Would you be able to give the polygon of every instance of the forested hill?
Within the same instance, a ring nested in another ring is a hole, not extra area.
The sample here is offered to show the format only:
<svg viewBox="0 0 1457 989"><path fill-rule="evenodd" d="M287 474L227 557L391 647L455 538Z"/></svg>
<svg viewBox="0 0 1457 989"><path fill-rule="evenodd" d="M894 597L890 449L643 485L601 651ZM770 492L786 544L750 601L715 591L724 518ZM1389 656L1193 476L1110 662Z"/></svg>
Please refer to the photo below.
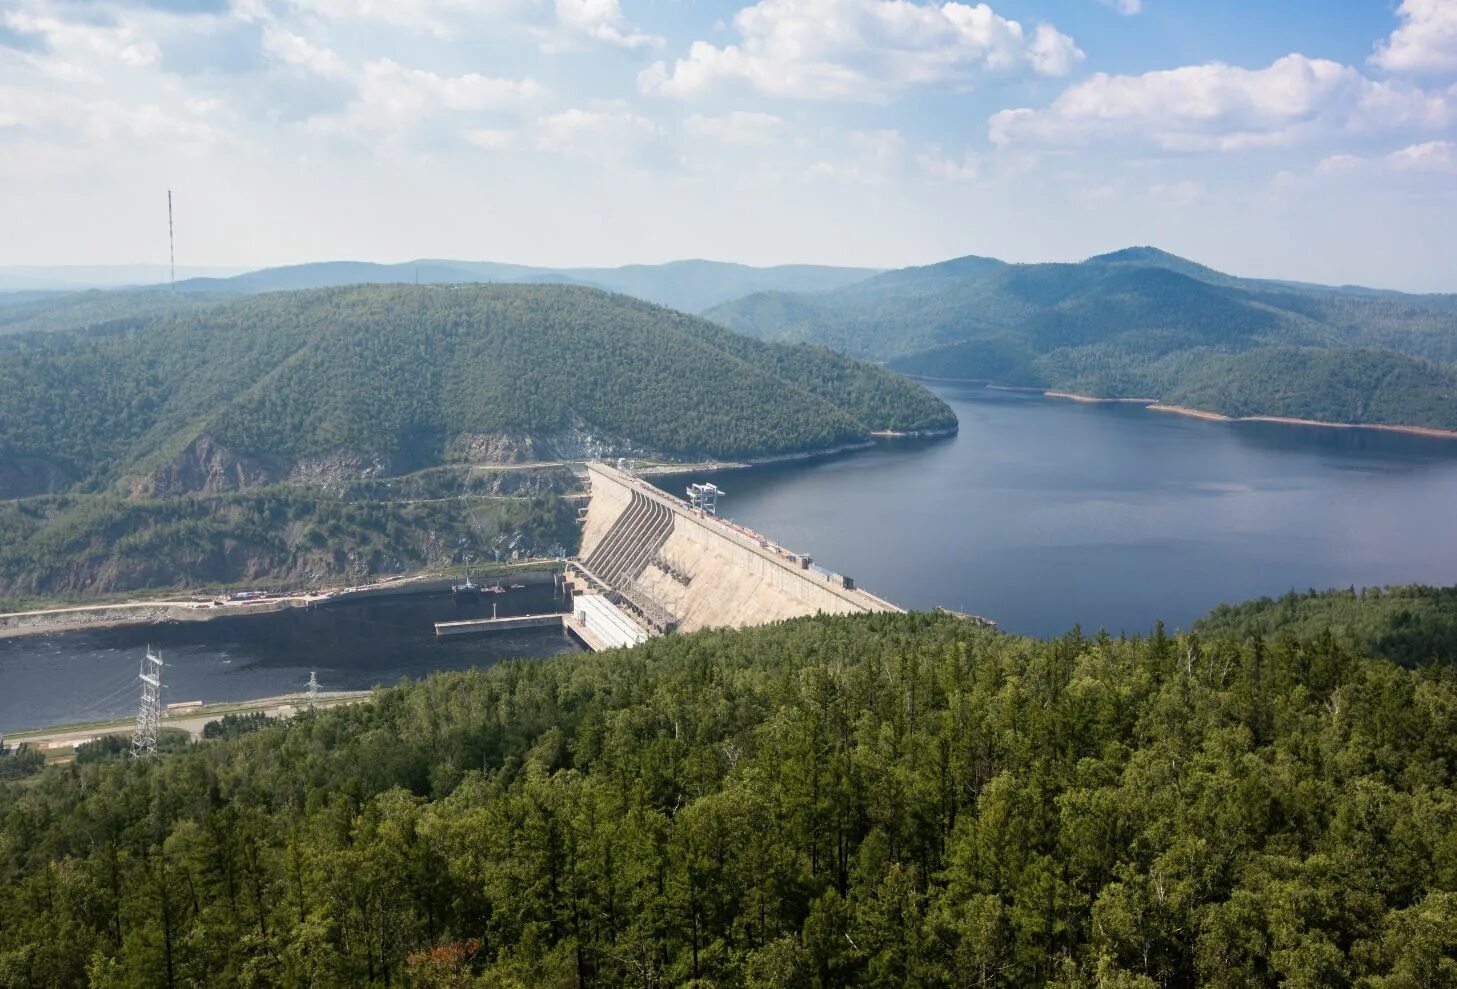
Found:
<svg viewBox="0 0 1457 989"><path fill-rule="evenodd" d="M1452 987L1457 971L1457 680L1450 665L1413 670L1371 658L1331 637L1272 625L1267 635L1025 640L976 629L950 616L815 617L743 632L668 636L631 651L520 662L381 692L370 704L302 714L292 722L141 763L83 750L85 764L0 788L0 973L6 986L550 986L885 987L976 986ZM226 734L258 727L234 720Z"/></svg>
<svg viewBox="0 0 1457 989"><path fill-rule="evenodd" d="M765 340L816 341L848 354L887 361L895 369L918 375L983 380L1111 397L1146 397L1237 415L1271 415L1457 429L1457 295L1417 295L1238 278L1152 248L1134 248L1071 264L1012 264L976 257L885 273L830 293L761 293L709 310L710 319Z"/></svg>
<svg viewBox="0 0 1457 989"><path fill-rule="evenodd" d="M0 346L0 495L107 486L126 477L160 494L285 480L303 473L399 472L453 460L525 460L641 452L680 457L752 457L822 449L864 439L872 430L952 428L955 418L943 402L906 378L815 348L769 346L735 338L698 318L584 287L532 286L370 286L257 296L198 310L186 307L109 323L88 331L10 336Z"/></svg>

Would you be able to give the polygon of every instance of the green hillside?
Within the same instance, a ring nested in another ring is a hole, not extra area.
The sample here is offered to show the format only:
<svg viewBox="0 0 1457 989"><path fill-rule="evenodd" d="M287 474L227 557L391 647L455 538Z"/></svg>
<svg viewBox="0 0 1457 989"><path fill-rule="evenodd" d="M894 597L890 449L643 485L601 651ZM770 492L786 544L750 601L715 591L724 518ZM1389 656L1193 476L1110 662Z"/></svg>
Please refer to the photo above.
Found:
<svg viewBox="0 0 1457 989"><path fill-rule="evenodd" d="M300 715L288 724L230 721L222 736L140 764L91 745L81 763L0 788L0 969L5 986L690 986L701 987L976 986L1451 987L1457 980L1457 681L1450 665L1415 671L1370 657L1335 638L1272 625L1256 636L1063 637L1046 643L995 634L943 615L806 618L757 630L663 637L635 650L516 662L380 692L370 703Z"/></svg>
<svg viewBox="0 0 1457 989"><path fill-rule="evenodd" d="M763 339L821 343L847 354L887 362L894 369L925 376L984 380L1114 397L1148 397L1236 415L1258 414L1451 428L1457 418L1451 384L1457 353L1457 296L1426 296L1237 278L1152 248L1134 248L1072 264L1010 265L980 257L882 274L832 294L759 293L709 311L710 319Z"/></svg>
<svg viewBox="0 0 1457 989"><path fill-rule="evenodd" d="M1345 648L1408 666L1451 661L1457 656L1457 587L1437 588L1413 585L1401 587L1290 593L1278 599L1265 598L1236 605L1222 605L1196 623L1195 630L1208 637L1245 637L1260 635L1271 639L1286 635L1309 641L1328 636Z"/></svg>
<svg viewBox="0 0 1457 989"><path fill-rule="evenodd" d="M129 478L154 493L286 480L302 473L395 473L459 459L524 459L645 452L677 457L747 457L815 450L862 439L873 429L951 428L955 418L945 404L907 379L824 352L743 342L701 319L583 287L533 286L373 286L256 296L218 305L124 318L84 331L16 336L0 347L0 495L68 488L99 489Z"/></svg>

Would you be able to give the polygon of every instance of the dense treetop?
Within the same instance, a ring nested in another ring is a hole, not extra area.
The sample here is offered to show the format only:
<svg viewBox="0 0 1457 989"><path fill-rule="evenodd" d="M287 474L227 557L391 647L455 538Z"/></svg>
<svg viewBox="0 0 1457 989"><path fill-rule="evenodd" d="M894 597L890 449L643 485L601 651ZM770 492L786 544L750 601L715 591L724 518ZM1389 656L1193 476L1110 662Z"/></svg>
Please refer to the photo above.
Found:
<svg viewBox="0 0 1457 989"><path fill-rule="evenodd" d="M1064 637L1047 643L984 632L950 617L883 615L805 619L743 632L669 636L634 650L515 663L384 691L370 703L313 714L146 763L101 760L0 789L0 984L12 986L944 986L1351 986L1422 989L1457 986L1457 681L1449 664L1414 670L1366 656L1334 636L1271 624L1267 636Z"/></svg>
<svg viewBox="0 0 1457 989"><path fill-rule="evenodd" d="M447 443L461 434L519 434L580 444L593 440L679 456L741 457L818 449L862 438L872 430L954 426L951 410L923 388L893 374L819 350L782 348L741 341L698 319L627 298L569 286L367 286L248 297L231 303L153 312L150 298L139 313L86 330L12 336L0 348L0 467L38 459L91 488L160 467L204 434L234 455L292 460L349 453L405 468L441 463Z"/></svg>
<svg viewBox="0 0 1457 989"><path fill-rule="evenodd" d="M1135 248L1073 264L1010 264L974 257L886 273L829 293L759 293L708 311L712 319L764 339L818 342L853 355L888 361L894 369L934 377L975 379L1082 392L1103 397L1144 397L1183 403L1232 415L1277 415L1355 422L1457 427L1457 296L1423 296L1237 278L1150 248Z"/></svg>

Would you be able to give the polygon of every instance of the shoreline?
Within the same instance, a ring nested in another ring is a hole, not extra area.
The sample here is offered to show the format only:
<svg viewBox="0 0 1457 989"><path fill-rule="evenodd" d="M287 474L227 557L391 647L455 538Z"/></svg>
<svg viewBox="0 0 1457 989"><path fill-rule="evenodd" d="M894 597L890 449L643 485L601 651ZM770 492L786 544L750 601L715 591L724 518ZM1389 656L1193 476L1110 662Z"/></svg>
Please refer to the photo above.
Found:
<svg viewBox="0 0 1457 989"><path fill-rule="evenodd" d="M906 431L886 430L872 431L869 435L877 439L896 439L911 438L915 439L930 438L937 438L957 435L959 431L959 422L956 426L934 429L912 430Z"/></svg>
<svg viewBox="0 0 1457 989"><path fill-rule="evenodd" d="M105 630L139 625L210 621L219 618L246 617L274 614L297 608L311 608L399 594L430 594L448 590L456 576L430 571L386 578L374 584L332 589L326 592L284 592L276 596L218 604L208 601L165 599L150 599L85 605L69 604L48 608L0 614L0 640L30 636ZM506 574L547 569L555 565L556 561L542 559L501 567L486 567Z"/></svg>
<svg viewBox="0 0 1457 989"><path fill-rule="evenodd" d="M1420 436L1434 439L1457 440L1457 429L1381 423L1351 423L1272 415L1232 416L1212 411L1165 403L1157 399L1126 397L1103 397L1050 389L992 384L983 379L941 378L926 376L908 376L919 380L966 384L982 384L987 390L1039 393L1045 397L1088 404L1130 404L1141 405L1147 410L1224 423L1257 422L1298 426L1353 430L1370 430Z"/></svg>

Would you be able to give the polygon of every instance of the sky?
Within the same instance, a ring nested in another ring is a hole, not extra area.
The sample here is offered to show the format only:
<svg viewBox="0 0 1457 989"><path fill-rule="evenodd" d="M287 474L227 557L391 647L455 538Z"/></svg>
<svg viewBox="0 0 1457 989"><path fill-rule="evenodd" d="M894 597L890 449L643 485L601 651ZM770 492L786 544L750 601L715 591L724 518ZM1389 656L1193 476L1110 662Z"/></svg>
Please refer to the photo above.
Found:
<svg viewBox="0 0 1457 989"><path fill-rule="evenodd" d="M175 194L178 264L259 266L341 258L386 261L441 257L569 266L711 258L759 265L804 262L892 267L975 253L1017 261L1068 260L1147 243L1238 274L1457 292L1457 0L995 0L991 4L902 0L0 0L0 265L166 262L166 191Z"/></svg>

